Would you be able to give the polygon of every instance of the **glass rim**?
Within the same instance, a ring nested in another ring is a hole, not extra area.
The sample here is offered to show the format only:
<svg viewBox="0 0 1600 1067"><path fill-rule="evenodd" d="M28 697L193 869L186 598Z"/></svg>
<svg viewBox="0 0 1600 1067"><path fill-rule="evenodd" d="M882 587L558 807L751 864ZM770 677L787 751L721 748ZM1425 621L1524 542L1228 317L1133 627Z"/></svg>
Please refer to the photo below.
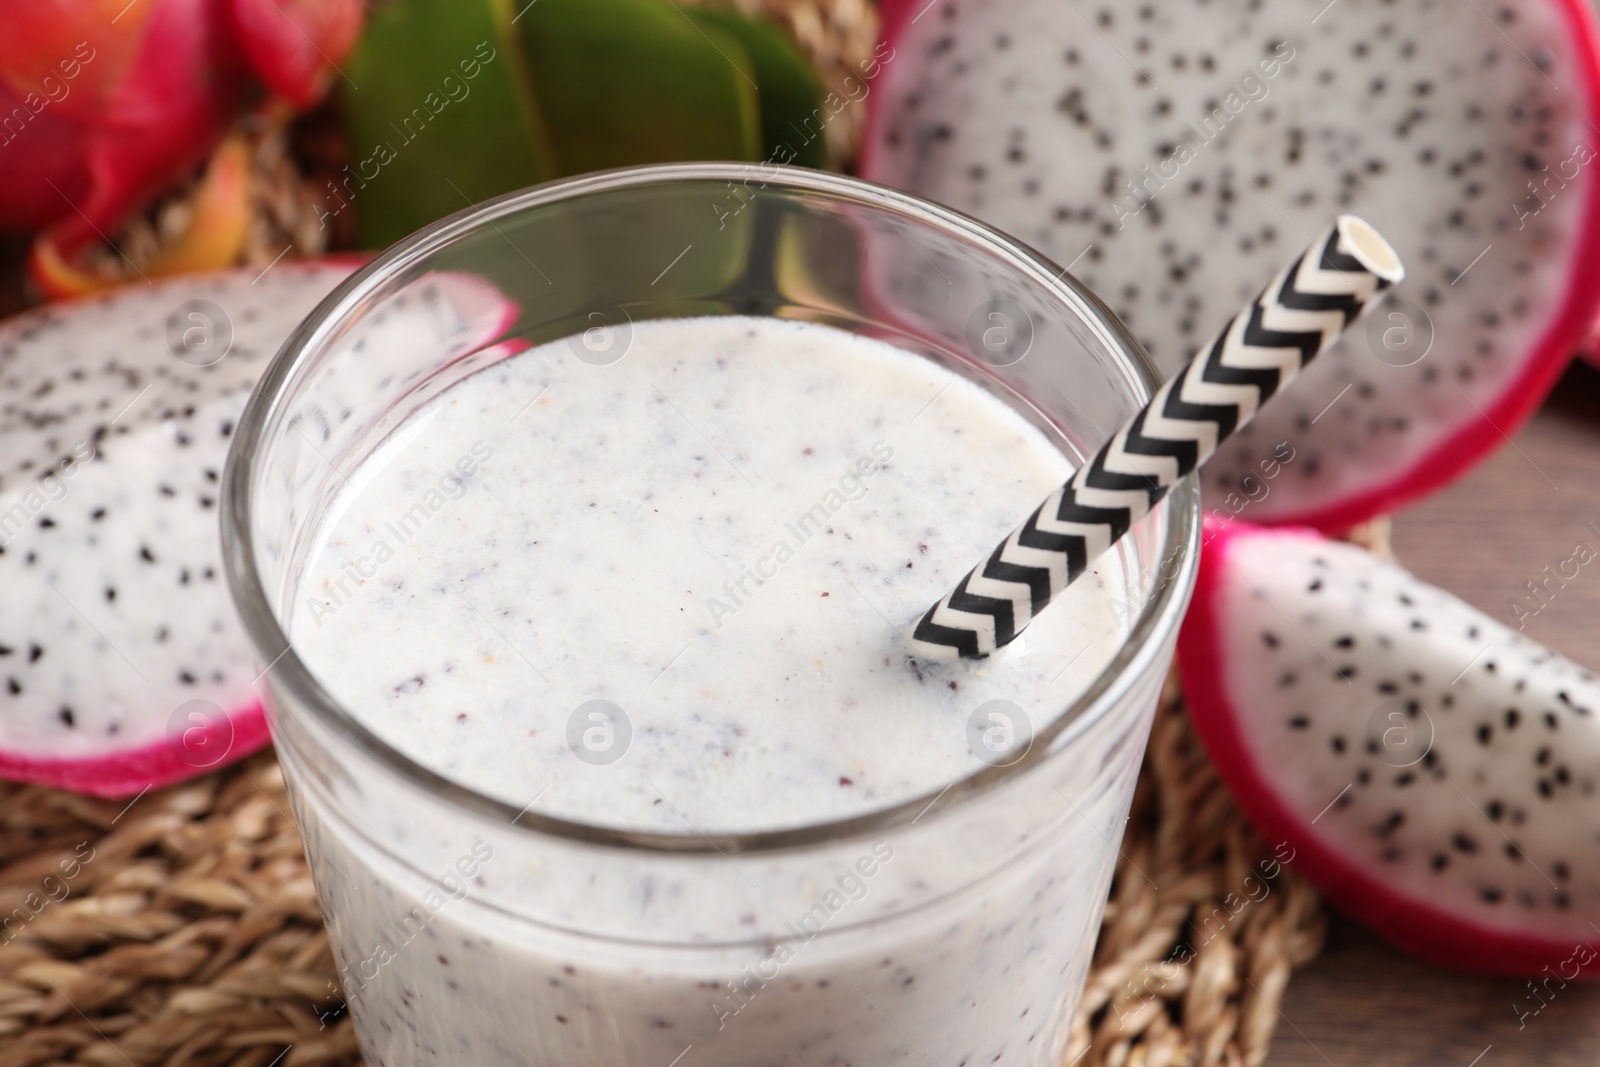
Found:
<svg viewBox="0 0 1600 1067"><path fill-rule="evenodd" d="M477 791L418 762L377 735L342 706L310 672L279 622L256 562L253 489L263 443L304 363L372 293L457 239L521 211L597 193L676 183L740 181L788 192L854 202L966 240L1021 277L1042 287L1095 332L1129 379L1150 394L1162 383L1156 368L1139 343L1107 306L1074 276L1016 238L957 211L890 188L840 174L777 164L687 163L621 168L543 183L473 205L421 229L379 253L345 279L299 323L274 356L250 396L227 457L220 497L224 569L234 604L256 652L269 661L259 680L287 694L285 715L297 714L299 706L389 773L445 803L532 834L636 851L677 854L770 852L818 845L911 824L942 798L960 807L1048 762L1054 742L1071 727L1089 725L1111 713L1147 671L1180 622L1198 566L1199 493L1192 475L1174 488L1155 510L1169 518L1160 560L1179 560L1176 569L1158 563L1153 591L1113 657L1089 685L1046 726L1037 731L1025 756L1008 765L986 767L928 793L864 814L772 830L679 834L608 827L530 811Z"/></svg>

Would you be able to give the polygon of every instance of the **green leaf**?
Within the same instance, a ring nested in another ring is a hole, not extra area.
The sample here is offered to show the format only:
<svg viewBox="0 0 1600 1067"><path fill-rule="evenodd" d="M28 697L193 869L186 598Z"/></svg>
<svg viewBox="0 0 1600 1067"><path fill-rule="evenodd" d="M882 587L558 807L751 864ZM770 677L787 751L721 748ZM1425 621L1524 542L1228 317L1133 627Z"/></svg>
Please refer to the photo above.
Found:
<svg viewBox="0 0 1600 1067"><path fill-rule="evenodd" d="M349 129L352 161L340 181L338 211L347 205L356 212L361 242L366 247L383 247L422 226L479 201L556 176L554 157L512 19L511 0L394 0L376 11L345 68L348 79L342 98Z"/></svg>
<svg viewBox="0 0 1600 1067"><path fill-rule="evenodd" d="M781 27L766 18L750 17L731 9L706 8L693 11L690 16L702 27L717 28L738 39L746 50L756 71L764 160L821 168L826 160L821 83L809 60Z"/></svg>
<svg viewBox="0 0 1600 1067"><path fill-rule="evenodd" d="M535 0L520 14L517 24L562 175L635 164L699 160L758 160L762 147L755 67L738 37L714 25L699 23L668 0Z"/></svg>

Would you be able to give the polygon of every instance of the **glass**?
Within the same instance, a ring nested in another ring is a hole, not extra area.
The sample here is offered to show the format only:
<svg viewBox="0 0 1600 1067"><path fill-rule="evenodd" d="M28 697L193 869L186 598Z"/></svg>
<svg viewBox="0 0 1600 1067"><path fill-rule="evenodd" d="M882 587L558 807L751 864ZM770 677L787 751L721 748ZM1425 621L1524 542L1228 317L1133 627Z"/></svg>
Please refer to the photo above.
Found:
<svg viewBox="0 0 1600 1067"><path fill-rule="evenodd" d="M989 389L1079 460L1144 401L1157 379L1124 326L1072 277L1017 242L955 212L850 178L790 168L696 163L609 172L537 187L457 213L398 244L347 280L294 332L258 387L238 431L225 478L223 521L229 584L267 672L268 713L360 1040L370 1063L649 1067L772 1064L1006 1063L1058 1067L1093 948L1142 751L1196 567L1198 499L1186 482L1120 544L1125 640L1112 661L1055 721L1037 724L1026 754L900 805L843 820L752 834L670 835L592 826L518 809L420 766L372 734L318 684L287 639L285 622L326 510L347 476L417 406L490 360L566 336L581 358L605 363L640 319L725 314L797 317L882 339L927 357Z"/></svg>

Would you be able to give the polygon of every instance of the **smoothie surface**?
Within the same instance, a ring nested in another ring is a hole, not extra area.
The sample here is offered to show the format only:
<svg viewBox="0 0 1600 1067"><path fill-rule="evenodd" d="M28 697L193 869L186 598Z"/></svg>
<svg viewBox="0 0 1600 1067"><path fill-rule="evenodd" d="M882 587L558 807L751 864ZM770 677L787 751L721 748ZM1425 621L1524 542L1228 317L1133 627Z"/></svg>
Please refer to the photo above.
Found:
<svg viewBox="0 0 1600 1067"><path fill-rule="evenodd" d="M441 774L517 807L597 825L684 834L781 829L861 814L932 794L981 768L1006 729L987 712L1020 710L1035 732L1057 717L1113 658L1128 628L1126 577L1116 558L1105 559L1007 647L985 662L932 667L912 662L898 636L1072 471L1073 465L1045 435L985 390L914 354L822 325L732 316L633 322L621 359L603 366L576 340L542 345L488 366L425 404L356 471L328 513L294 604L289 630L301 656L327 689L383 740Z"/></svg>

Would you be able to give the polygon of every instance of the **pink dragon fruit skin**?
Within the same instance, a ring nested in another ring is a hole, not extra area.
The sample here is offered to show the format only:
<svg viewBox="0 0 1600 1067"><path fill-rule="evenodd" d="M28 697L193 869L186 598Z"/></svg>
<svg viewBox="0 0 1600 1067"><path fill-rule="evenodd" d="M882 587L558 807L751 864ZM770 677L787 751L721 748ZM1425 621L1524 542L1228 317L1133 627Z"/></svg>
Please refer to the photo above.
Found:
<svg viewBox="0 0 1600 1067"><path fill-rule="evenodd" d="M6 14L11 41L0 45L0 118L14 116L0 137L0 150L15 153L0 170L0 230L43 230L64 255L114 230L121 219L206 159L238 113L249 86L249 61L256 63L262 80L299 107L314 103L328 82L327 65L339 61L353 44L362 18L358 0L333 0L313 17L283 14L273 0L152 0L145 12L108 13L98 0L9 0L22 11Z"/></svg>

